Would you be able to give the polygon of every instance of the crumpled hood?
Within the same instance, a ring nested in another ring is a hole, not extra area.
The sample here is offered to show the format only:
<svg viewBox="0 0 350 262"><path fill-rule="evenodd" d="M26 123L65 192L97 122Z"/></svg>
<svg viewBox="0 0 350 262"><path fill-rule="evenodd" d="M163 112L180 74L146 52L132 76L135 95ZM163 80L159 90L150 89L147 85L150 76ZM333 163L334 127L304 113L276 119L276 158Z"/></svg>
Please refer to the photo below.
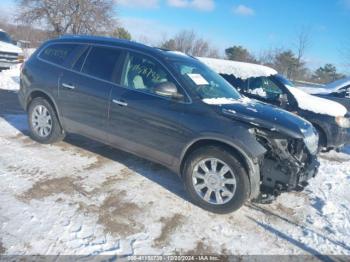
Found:
<svg viewBox="0 0 350 262"><path fill-rule="evenodd" d="M0 41L0 52L7 52L21 54L23 53L22 49L15 45L8 43Z"/></svg>
<svg viewBox="0 0 350 262"><path fill-rule="evenodd" d="M312 124L298 116L276 107L254 100L245 98L241 100L229 100L232 102L223 103L223 101L216 103L210 103L204 100L203 102L215 106L226 116L260 127L285 134L294 138L305 138L304 134L308 131L313 128Z"/></svg>

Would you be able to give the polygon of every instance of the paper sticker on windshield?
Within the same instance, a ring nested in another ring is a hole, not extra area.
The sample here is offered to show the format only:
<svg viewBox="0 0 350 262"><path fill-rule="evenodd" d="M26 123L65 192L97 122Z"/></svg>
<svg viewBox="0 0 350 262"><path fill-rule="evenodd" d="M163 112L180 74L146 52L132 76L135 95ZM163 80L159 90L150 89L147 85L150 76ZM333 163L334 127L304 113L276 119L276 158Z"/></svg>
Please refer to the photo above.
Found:
<svg viewBox="0 0 350 262"><path fill-rule="evenodd" d="M200 74L187 74L196 85L209 85L209 82Z"/></svg>

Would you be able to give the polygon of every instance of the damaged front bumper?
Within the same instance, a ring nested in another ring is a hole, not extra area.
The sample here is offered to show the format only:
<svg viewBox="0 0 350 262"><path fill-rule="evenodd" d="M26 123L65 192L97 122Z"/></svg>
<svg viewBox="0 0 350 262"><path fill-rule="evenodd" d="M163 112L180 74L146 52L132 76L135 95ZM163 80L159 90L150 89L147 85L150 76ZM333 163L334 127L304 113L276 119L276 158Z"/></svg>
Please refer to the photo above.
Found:
<svg viewBox="0 0 350 262"><path fill-rule="evenodd" d="M316 176L318 172L319 164L316 154L312 154L305 145L304 141L293 139L273 139L266 137L260 137L259 141L268 151L260 161L261 178L260 191L260 195L253 201L261 203L270 203L283 192L298 191L302 191L308 184L308 180Z"/></svg>
<svg viewBox="0 0 350 262"><path fill-rule="evenodd" d="M302 191L308 184L308 180L309 180L317 175L319 166L320 165L316 157L312 157L312 161L304 168L298 172L286 174L279 170L284 168L279 165L275 165L269 160L263 165L270 167L265 167L262 171L262 175L263 179L261 185L260 191L261 193L255 201L265 204L266 203L270 203L278 197L281 193L295 191ZM274 170L270 169L273 165Z"/></svg>

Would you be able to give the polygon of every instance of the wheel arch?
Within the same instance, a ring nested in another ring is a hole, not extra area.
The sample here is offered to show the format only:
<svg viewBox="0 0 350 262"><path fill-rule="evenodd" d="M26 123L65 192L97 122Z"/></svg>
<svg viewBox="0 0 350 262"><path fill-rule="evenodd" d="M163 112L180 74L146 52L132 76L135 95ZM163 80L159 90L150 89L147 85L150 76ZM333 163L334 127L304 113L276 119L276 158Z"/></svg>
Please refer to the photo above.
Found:
<svg viewBox="0 0 350 262"><path fill-rule="evenodd" d="M328 138L327 134L326 129L322 127L323 126L317 123L313 122L312 123L312 124L315 128L317 131L317 132L321 133L318 135L322 136L325 141L324 140L325 145L323 146L327 147L328 143Z"/></svg>
<svg viewBox="0 0 350 262"><path fill-rule="evenodd" d="M52 96L41 90L34 90L27 96L25 107L26 105L26 111L28 111L31 101L36 98L40 97L45 99L50 103L54 110L61 124L61 116L58 110L57 103L56 105L55 101Z"/></svg>
<svg viewBox="0 0 350 262"><path fill-rule="evenodd" d="M250 184L250 190L249 194L251 199L257 197L260 192L260 172L259 165L254 163L250 157L239 147L229 142L214 138L203 138L195 141L190 144L184 151L181 158L179 170L182 178L186 160L190 154L200 147L209 146L216 146L224 148L236 157L238 161L242 163L245 170L246 170Z"/></svg>

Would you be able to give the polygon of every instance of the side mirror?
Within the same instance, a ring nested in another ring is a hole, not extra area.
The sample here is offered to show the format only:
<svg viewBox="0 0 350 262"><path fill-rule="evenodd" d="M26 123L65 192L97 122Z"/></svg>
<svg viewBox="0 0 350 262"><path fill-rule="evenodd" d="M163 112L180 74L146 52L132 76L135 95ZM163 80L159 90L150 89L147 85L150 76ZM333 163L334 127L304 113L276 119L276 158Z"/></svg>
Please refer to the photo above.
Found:
<svg viewBox="0 0 350 262"><path fill-rule="evenodd" d="M168 82L164 82L157 85L154 90L156 94L166 97L173 98L177 100L179 100L183 98L183 95L179 93L177 88L174 83Z"/></svg>

